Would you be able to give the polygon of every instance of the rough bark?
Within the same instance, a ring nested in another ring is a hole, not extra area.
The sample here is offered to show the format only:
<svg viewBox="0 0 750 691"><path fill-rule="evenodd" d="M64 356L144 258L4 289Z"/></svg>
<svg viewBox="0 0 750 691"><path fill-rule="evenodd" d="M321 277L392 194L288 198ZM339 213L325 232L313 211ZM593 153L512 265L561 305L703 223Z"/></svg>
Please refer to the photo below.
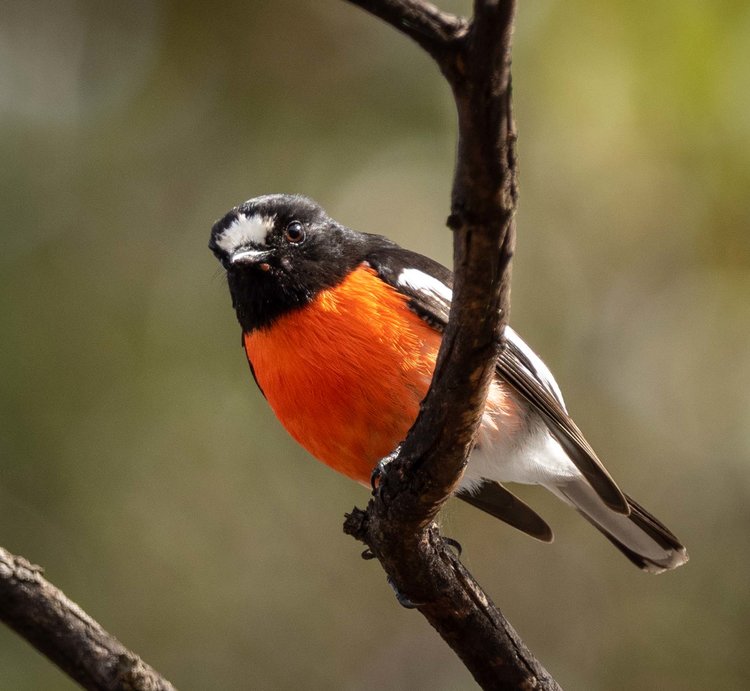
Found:
<svg viewBox="0 0 750 691"><path fill-rule="evenodd" d="M378 558L400 596L416 606L464 662L478 683L485 689L559 689L442 538L433 520L460 480L473 445L509 311L511 264L515 241L514 219L517 195L515 143L516 135L511 99L511 45L515 0L475 0L472 20L456 17L418 0L349 0L410 36L432 56L452 89L458 113L458 150L448 225L454 232L454 294L450 320L443 339L433 381L414 426L385 473L365 512L355 508L345 521L344 530L366 544L370 553Z"/></svg>

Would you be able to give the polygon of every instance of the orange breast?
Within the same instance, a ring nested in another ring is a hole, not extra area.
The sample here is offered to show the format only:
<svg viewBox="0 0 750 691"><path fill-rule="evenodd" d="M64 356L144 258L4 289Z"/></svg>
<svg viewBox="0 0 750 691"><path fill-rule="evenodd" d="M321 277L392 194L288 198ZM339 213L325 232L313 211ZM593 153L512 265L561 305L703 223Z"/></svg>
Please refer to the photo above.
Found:
<svg viewBox="0 0 750 691"><path fill-rule="evenodd" d="M335 288L322 291L310 305L282 317L270 327L244 335L245 350L261 387L276 415L290 434L314 456L336 470L360 482L367 483L374 464L394 449L403 439L418 413L419 405L430 384L441 336L404 305L406 298L378 278L374 270L363 265Z"/></svg>

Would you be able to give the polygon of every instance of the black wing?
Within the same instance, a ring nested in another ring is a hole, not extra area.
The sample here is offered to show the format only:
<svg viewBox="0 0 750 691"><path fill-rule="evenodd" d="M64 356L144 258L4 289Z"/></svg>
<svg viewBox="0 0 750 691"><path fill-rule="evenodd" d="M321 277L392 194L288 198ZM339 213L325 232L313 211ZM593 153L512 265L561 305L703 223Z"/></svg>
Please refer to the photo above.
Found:
<svg viewBox="0 0 750 691"><path fill-rule="evenodd" d="M381 279L409 298L409 307L437 330L442 332L447 324L449 314L453 283L453 275L451 271L434 260L403 248L380 236L369 236L374 246L365 260L377 271Z"/></svg>
<svg viewBox="0 0 750 691"><path fill-rule="evenodd" d="M551 433L571 460L586 478L596 492L608 506L619 513L628 514L630 510L627 501L622 492L611 477L575 423L565 410L562 400L552 393L549 384L534 376L534 370L529 368L529 362L517 336L511 339L506 331L506 346L498 357L497 370L501 378L506 381L531 404L542 417Z"/></svg>
<svg viewBox="0 0 750 691"><path fill-rule="evenodd" d="M530 507L501 484L494 481L486 481L477 489L471 491L464 489L458 491L455 496L531 536L543 542L553 542L553 533L548 524Z"/></svg>
<svg viewBox="0 0 750 691"><path fill-rule="evenodd" d="M511 328L506 328L506 346L498 357L497 374L526 399L541 416L551 433L605 503L614 510L624 514L629 513L627 500L567 412L557 384L548 369ZM451 271L431 259L397 246L384 239L373 235L373 247L366 259L384 281L409 297L409 305L413 310L441 332L447 324L452 294L453 276Z"/></svg>

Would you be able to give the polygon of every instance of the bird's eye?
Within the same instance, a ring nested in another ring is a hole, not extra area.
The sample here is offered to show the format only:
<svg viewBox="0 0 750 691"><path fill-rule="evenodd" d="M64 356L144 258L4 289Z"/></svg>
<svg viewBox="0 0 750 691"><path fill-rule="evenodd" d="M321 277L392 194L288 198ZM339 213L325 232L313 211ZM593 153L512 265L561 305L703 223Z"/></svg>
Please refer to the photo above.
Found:
<svg viewBox="0 0 750 691"><path fill-rule="evenodd" d="M287 241L294 244L301 244L305 239L306 235L305 230L301 222L297 221L291 221L286 228L284 236Z"/></svg>

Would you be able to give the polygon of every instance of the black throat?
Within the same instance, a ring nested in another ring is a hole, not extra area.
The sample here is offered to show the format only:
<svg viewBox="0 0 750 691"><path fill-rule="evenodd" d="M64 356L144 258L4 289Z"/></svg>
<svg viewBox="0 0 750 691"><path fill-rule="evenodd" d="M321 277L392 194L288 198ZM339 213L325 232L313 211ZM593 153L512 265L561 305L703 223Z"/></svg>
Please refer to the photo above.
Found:
<svg viewBox="0 0 750 691"><path fill-rule="evenodd" d="M294 310L303 308L314 300L321 291L337 286L358 266L365 260L371 236L346 231L346 236L342 238L341 229L335 229L328 240L294 257L284 256L270 258L265 264L249 266L229 267L227 275L234 308L243 331L248 332L270 326L280 317Z"/></svg>
<svg viewBox="0 0 750 691"><path fill-rule="evenodd" d="M270 326L281 316L309 304L316 296L299 284L290 285L285 281L279 281L268 275L272 270L264 271L256 266L239 271L231 270L227 273L228 284L237 318L244 333Z"/></svg>

